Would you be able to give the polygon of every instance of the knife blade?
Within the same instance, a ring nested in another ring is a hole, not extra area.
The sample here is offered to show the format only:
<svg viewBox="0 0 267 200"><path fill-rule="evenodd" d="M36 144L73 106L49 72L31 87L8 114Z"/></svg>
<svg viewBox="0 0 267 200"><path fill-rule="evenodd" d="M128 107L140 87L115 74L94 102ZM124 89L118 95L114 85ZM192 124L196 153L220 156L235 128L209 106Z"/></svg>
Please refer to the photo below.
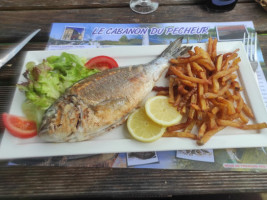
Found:
<svg viewBox="0 0 267 200"><path fill-rule="evenodd" d="M12 58L27 44L41 29L37 29L19 43L12 49L8 52L1 58L0 59L0 68L4 65Z"/></svg>

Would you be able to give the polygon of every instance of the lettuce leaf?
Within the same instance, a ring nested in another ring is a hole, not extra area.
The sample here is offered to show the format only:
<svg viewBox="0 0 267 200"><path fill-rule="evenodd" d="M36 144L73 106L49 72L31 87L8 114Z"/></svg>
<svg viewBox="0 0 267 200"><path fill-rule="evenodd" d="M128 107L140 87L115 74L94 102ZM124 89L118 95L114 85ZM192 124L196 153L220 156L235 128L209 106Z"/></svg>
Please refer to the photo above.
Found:
<svg viewBox="0 0 267 200"><path fill-rule="evenodd" d="M63 94L66 89L78 81L82 79L100 71L93 69L87 69L84 65L87 60L76 55L64 52L59 56L51 56L47 58L41 63L36 65L36 63L32 62L27 63L26 68L24 75L26 81L17 85L20 91L25 92L26 100L23 106L23 110L27 110L25 114L27 118L34 120L33 117L39 123L40 121L40 114L33 116L34 112L42 113L53 104L53 102L57 99ZM30 106L33 109L30 112Z"/></svg>

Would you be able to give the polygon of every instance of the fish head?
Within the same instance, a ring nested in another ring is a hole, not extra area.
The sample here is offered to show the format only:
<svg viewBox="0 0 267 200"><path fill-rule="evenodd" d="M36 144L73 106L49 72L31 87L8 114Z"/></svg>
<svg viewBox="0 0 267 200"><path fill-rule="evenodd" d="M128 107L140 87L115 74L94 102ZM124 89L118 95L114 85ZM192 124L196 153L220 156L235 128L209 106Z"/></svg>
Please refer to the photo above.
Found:
<svg viewBox="0 0 267 200"><path fill-rule="evenodd" d="M38 136L42 139L49 142L71 142L71 141L73 137L73 133L76 132L79 127L80 120L81 116L81 113L77 104L75 104L75 97L73 96L65 96L67 97L62 97L56 102L45 112L40 128L38 132Z"/></svg>

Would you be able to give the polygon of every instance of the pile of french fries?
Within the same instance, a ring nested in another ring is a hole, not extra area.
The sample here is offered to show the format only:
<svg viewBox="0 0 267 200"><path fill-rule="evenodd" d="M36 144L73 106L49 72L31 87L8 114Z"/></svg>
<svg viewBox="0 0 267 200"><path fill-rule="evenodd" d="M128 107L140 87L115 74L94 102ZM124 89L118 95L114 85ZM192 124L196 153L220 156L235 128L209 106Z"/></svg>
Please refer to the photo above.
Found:
<svg viewBox="0 0 267 200"><path fill-rule="evenodd" d="M194 50L189 51L189 57L180 57L170 60L170 66L166 76L169 78L169 87L156 87L153 89L159 93L156 95L169 95L169 102L177 108L186 119L182 123L169 127L162 137L184 137L196 140L198 145L203 145L214 135L228 126L249 130L267 128L267 123L262 123L248 124L249 119L254 119L254 115L251 109L245 102L241 95L243 89L237 80L237 71L239 68L240 57L238 57L238 49L232 52L217 55L217 39L209 38L207 47L207 51L199 47L195 47ZM192 129L196 126L198 134L193 134Z"/></svg>

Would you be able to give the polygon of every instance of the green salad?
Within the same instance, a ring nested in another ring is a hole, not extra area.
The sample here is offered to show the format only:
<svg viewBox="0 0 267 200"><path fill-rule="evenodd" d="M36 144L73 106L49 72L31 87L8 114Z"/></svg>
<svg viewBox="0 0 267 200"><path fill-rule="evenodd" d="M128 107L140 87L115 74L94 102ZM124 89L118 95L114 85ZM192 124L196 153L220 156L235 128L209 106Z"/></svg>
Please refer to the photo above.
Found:
<svg viewBox="0 0 267 200"><path fill-rule="evenodd" d="M86 59L80 57L76 55L64 52L59 56L51 56L43 60L43 62L39 64L32 62L27 63L25 73L23 74L27 81L16 85L19 89L19 90L25 93L26 99L22 106L22 110L28 119L36 121L39 126L43 114L46 109L51 106L54 101L59 98L62 93L64 93L65 89L69 87L78 81L100 71L96 69L89 69L84 66Z"/></svg>

